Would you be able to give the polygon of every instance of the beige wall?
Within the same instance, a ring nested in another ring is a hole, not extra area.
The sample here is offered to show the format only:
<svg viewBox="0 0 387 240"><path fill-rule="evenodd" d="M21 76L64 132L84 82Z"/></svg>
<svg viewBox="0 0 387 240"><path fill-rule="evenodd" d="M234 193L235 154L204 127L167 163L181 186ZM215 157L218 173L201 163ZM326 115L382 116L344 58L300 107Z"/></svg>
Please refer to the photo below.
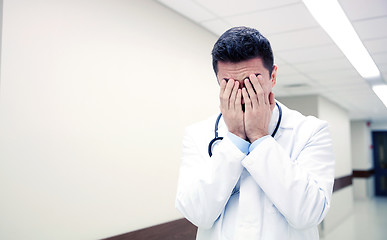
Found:
<svg viewBox="0 0 387 240"><path fill-rule="evenodd" d="M334 103L322 97L319 97L319 118L328 121L333 142L334 153L336 158L335 177L338 178L352 174L351 138L350 123L348 112ZM353 186L351 185L335 192L332 197L331 208L324 222L325 231L329 232L345 220L353 211Z"/></svg>
<svg viewBox="0 0 387 240"><path fill-rule="evenodd" d="M335 177L347 176L352 174L351 142L350 121L349 116L347 111L336 104L330 101L323 97L319 97L319 113L318 117L323 120L327 120L330 125L330 130L333 142L333 147L336 160L335 173Z"/></svg>
<svg viewBox="0 0 387 240"><path fill-rule="evenodd" d="M351 129L352 137L351 135L352 151L352 157L353 169L356 170L367 171L373 168L372 149L369 147L372 145L371 134L371 130L366 121L362 120L358 120L354 121L351 121ZM355 199L361 200L372 198L374 195L374 176L367 178L353 178L354 194Z"/></svg>
<svg viewBox="0 0 387 240"><path fill-rule="evenodd" d="M386 131L387 129L387 122L372 122L371 125L371 130L378 131Z"/></svg>
<svg viewBox="0 0 387 240"><path fill-rule="evenodd" d="M318 117L318 109L319 111L318 104L318 96L314 95L305 95L307 96L293 97L280 97L276 98L276 99L285 104L288 108L297 110L301 113L306 116L313 116ZM275 93L275 88L273 90Z"/></svg>
<svg viewBox="0 0 387 240"><path fill-rule="evenodd" d="M174 209L174 203L183 129L187 125L218 112L217 96L218 88L211 66L210 51L217 37L152 0L67 0L4 0L4 7L1 58L0 113L0 214L0 239L99 239L176 219L182 216Z"/></svg>
<svg viewBox="0 0 387 240"><path fill-rule="evenodd" d="M367 126L367 122L362 120L355 121L351 121L351 131L352 135L351 140L353 148L352 147L353 165L353 170L368 170L373 168L372 154L372 150L370 147L372 143L371 136L371 130L369 126Z"/></svg>

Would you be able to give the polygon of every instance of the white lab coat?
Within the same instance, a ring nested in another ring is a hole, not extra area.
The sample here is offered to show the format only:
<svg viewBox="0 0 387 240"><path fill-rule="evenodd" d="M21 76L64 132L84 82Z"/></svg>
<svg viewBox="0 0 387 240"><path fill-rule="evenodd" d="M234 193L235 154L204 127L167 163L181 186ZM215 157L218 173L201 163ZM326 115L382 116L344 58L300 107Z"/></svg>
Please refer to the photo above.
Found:
<svg viewBox="0 0 387 240"><path fill-rule="evenodd" d="M210 159L207 151L209 142L214 138L214 128L216 116L188 127L183 142L183 150L176 201L176 207L186 218L198 227L197 240L213 240L234 239L247 240L253 239L272 240L312 240L319 239L317 227L326 215L330 205L334 179L334 158L332 150L332 144L327 123L311 116L306 117L295 111L291 110L279 103L282 108L282 120L279 128L274 138L268 136L251 152L247 156L238 149L227 136L227 128L223 120L219 122L219 136L225 136L223 140L215 145L213 151L213 155ZM272 132L278 120L278 109L275 107L268 131ZM239 193L231 195L235 186L240 187Z"/></svg>

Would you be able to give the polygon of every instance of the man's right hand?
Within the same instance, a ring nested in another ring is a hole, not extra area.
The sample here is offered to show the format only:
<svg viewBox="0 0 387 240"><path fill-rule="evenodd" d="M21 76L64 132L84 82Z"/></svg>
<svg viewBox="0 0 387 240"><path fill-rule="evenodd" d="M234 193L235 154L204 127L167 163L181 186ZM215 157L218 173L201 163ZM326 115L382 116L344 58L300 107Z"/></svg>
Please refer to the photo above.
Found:
<svg viewBox="0 0 387 240"><path fill-rule="evenodd" d="M225 122L228 128L228 131L241 138L245 140L246 136L244 124L244 114L242 110L242 103L241 105L242 93L240 88L239 90L239 82L232 79L230 79L227 81L223 79L220 83L220 109L222 113Z"/></svg>

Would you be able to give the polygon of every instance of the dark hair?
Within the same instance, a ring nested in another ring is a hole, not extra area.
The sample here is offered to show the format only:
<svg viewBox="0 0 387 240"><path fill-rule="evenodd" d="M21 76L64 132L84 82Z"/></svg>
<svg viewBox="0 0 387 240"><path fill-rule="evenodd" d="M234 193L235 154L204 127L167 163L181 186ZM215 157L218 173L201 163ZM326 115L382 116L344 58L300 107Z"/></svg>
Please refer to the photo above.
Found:
<svg viewBox="0 0 387 240"><path fill-rule="evenodd" d="M218 69L218 61L235 63L247 60L258 57L262 60L264 67L268 69L271 76L274 60L273 53L271 48L270 43L259 31L255 29L247 27L235 27L230 29L223 33L214 45L212 52L212 62L214 71L217 76Z"/></svg>

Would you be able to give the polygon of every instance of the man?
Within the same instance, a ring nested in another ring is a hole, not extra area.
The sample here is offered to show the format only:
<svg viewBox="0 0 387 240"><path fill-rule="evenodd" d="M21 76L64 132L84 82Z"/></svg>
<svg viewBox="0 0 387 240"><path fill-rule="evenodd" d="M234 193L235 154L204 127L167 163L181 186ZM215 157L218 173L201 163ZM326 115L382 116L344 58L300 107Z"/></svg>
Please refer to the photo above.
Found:
<svg viewBox="0 0 387 240"><path fill-rule="evenodd" d="M198 227L197 239L231 239L249 240L256 239L285 240L287 239L308 240L319 239L317 226L325 217L330 206L334 177L334 159L332 151L332 145L327 123L311 116L306 117L276 101L272 89L276 83L277 67L273 63L273 55L269 41L256 30L245 27L237 27L226 31L215 44L212 53L214 70L220 85L220 108L222 115L217 126L215 117L188 127L183 142L183 153L176 202L176 207L186 218ZM214 137L216 131L224 139L207 145Z"/></svg>

